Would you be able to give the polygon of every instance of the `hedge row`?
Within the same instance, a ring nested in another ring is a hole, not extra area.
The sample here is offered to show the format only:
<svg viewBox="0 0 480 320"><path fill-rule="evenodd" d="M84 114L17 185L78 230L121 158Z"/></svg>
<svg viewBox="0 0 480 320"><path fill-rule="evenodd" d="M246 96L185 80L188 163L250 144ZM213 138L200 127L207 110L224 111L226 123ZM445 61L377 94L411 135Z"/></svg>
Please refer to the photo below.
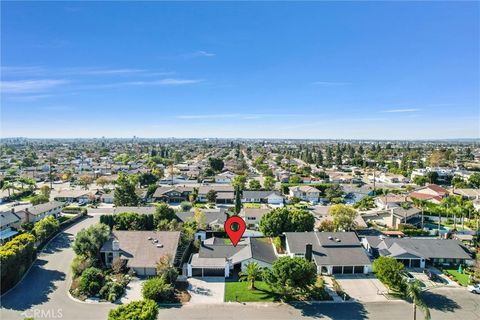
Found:
<svg viewBox="0 0 480 320"><path fill-rule="evenodd" d="M4 293L15 285L19 281L35 259L35 238L32 234L26 233L17 236L0 248L1 274L1 292Z"/></svg>

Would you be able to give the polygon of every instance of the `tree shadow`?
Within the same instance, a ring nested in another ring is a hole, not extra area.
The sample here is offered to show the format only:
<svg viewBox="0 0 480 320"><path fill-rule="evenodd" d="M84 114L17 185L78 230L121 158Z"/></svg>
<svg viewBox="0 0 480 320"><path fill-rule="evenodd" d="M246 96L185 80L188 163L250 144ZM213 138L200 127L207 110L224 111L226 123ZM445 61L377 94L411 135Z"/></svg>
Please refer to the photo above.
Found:
<svg viewBox="0 0 480 320"><path fill-rule="evenodd" d="M453 300L443 295L438 294L430 291L423 291L422 294L424 300L427 305L430 309L432 309L445 312L455 312L455 310L460 308L459 304Z"/></svg>
<svg viewBox="0 0 480 320"><path fill-rule="evenodd" d="M42 267L46 262L39 258L28 274L16 287L1 298L1 307L4 308L24 311L31 308L32 306L41 304L50 301L49 295L57 288L56 282L64 281L66 276L64 272L53 270L47 270Z"/></svg>
<svg viewBox="0 0 480 320"><path fill-rule="evenodd" d="M343 319L346 320L361 320L368 319L368 313L362 304L356 302L338 303L319 303L297 302L293 303L293 302L288 304L302 312L302 316L313 318L329 318L339 320Z"/></svg>
<svg viewBox="0 0 480 320"><path fill-rule="evenodd" d="M43 248L39 254L52 254L58 252L60 252L66 249L70 248L72 242L73 234L64 232L61 232L57 237L52 240L51 241L47 246Z"/></svg>

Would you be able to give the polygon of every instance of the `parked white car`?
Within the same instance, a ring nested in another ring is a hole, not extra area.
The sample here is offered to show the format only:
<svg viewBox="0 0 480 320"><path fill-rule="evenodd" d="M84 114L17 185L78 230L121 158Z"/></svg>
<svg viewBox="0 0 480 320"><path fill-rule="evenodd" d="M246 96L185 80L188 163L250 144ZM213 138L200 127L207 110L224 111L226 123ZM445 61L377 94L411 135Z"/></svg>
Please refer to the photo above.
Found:
<svg viewBox="0 0 480 320"><path fill-rule="evenodd" d="M475 284L477 285L469 285L467 288L468 291L473 293L480 294L480 284Z"/></svg>

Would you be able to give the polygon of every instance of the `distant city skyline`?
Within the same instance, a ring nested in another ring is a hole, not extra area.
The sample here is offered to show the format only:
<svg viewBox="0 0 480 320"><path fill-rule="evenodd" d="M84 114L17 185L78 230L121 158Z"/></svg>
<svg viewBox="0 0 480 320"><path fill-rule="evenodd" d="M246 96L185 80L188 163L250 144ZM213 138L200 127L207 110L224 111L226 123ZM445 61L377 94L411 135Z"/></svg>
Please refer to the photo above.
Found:
<svg viewBox="0 0 480 320"><path fill-rule="evenodd" d="M209 138L386 139L412 140L480 138L480 4L476 2L262 2L258 3L210 2L191 3L161 2L1 2L1 136L39 138L146 137Z"/></svg>

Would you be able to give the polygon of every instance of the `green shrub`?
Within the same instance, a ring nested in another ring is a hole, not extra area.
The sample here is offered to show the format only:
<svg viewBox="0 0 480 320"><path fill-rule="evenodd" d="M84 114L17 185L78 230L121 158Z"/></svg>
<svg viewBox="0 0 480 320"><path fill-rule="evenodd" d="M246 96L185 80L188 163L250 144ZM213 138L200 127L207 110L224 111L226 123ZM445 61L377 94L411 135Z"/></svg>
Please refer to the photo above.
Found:
<svg viewBox="0 0 480 320"><path fill-rule="evenodd" d="M84 271L89 268L93 265L94 261L93 259L82 255L77 255L73 260L71 266L72 272L74 277L76 277L80 276L83 272Z"/></svg>
<svg viewBox="0 0 480 320"><path fill-rule="evenodd" d="M51 237L54 233L58 232L59 228L59 222L55 217L51 216L48 216L35 223L32 232L36 237L37 241L43 242Z"/></svg>
<svg viewBox="0 0 480 320"><path fill-rule="evenodd" d="M0 247L1 280L1 292L3 293L15 285L21 278L26 271L27 271L35 257L35 237L30 234L26 233L17 236Z"/></svg>
<svg viewBox="0 0 480 320"><path fill-rule="evenodd" d="M83 272L79 284L79 291L83 294L90 296L92 296L98 293L102 287L104 283L104 275L100 269L94 267L90 267Z"/></svg>
<svg viewBox="0 0 480 320"><path fill-rule="evenodd" d="M121 284L113 281L107 281L104 286L100 289L99 294L101 298L111 302L115 301L121 297L125 291L125 287Z"/></svg>
<svg viewBox="0 0 480 320"><path fill-rule="evenodd" d="M185 212L190 211L191 207L192 209L192 205L191 203L187 201L184 201L180 203L180 208L182 212Z"/></svg>
<svg viewBox="0 0 480 320"><path fill-rule="evenodd" d="M173 288L170 284L166 282L164 278L160 277L154 277L144 282L142 289L142 294L144 299L149 299L153 300L157 302L167 302L172 300L173 296Z"/></svg>
<svg viewBox="0 0 480 320"><path fill-rule="evenodd" d="M108 316L108 320L133 320L131 319L140 320L156 320L158 313L158 306L154 301L150 300L144 300L140 301L134 301L119 307L110 311Z"/></svg>

